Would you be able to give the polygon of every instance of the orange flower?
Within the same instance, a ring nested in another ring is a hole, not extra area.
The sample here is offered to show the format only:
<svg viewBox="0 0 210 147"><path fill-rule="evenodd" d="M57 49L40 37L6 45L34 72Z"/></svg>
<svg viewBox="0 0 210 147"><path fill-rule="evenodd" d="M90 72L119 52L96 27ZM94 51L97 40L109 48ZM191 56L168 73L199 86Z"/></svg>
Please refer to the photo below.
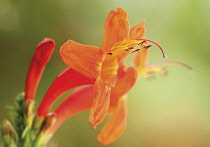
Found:
<svg viewBox="0 0 210 147"><path fill-rule="evenodd" d="M105 145L109 144L116 140L124 131L126 129L127 117L127 96L129 91L135 84L139 76L145 77L149 77L154 73L164 74L166 72L158 66L166 65L176 65L186 67L190 69L192 68L182 63L170 61L168 62L162 62L151 64L147 64L149 47L148 42L151 42L157 45L161 50L164 58L166 57L161 47L156 43L150 40L146 39L144 35L146 30L144 26L145 20L131 29L129 29L129 24L127 18L127 12L121 8L117 8L117 10L110 12L105 22L104 39L100 48L92 46L83 45L70 40L63 45L60 50L60 55L65 64L71 67L67 69L57 77L48 90L43 99L38 109L38 117L48 118L47 114L57 99L68 90L81 86L84 86L77 89L66 98L49 117L53 116L56 120L48 131L47 137L50 138L65 120L78 113L90 109L90 114L89 119L93 127L96 127L104 118L108 113L113 115L112 116L108 123L103 128L98 136L98 141ZM131 53L136 53L134 60L134 67L126 67L124 63L125 58ZM135 49L136 46L141 47Z"/></svg>
<svg viewBox="0 0 210 147"><path fill-rule="evenodd" d="M116 11L111 11L108 16L105 22L104 37L102 44L100 48L92 46L83 45L70 40L63 44L60 50L60 56L64 63L76 71L88 77L88 78L96 80L94 87L93 102L90 113L89 120L92 124L93 128L102 121L107 113L109 107L110 101L110 96L112 87L115 87L117 79L117 72L120 66L124 60L131 52L135 52L139 50L133 48L139 44L147 48L146 42L151 40L143 39L145 31L144 21L138 25L134 26L130 31L127 15L127 12L121 8L117 8Z"/></svg>

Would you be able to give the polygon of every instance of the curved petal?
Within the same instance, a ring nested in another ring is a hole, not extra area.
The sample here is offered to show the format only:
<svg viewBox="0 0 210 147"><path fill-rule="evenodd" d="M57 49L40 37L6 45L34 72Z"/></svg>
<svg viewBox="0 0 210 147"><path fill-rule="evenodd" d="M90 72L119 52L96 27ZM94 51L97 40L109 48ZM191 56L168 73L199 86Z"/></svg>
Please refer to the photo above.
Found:
<svg viewBox="0 0 210 147"><path fill-rule="evenodd" d="M104 36L103 41L101 47L101 49L108 52L112 47L113 46L118 42L124 41L123 40L128 38L129 32L129 25L127 16L127 12L122 8L118 7L115 12L113 9L110 13L109 13L105 22L104 29Z"/></svg>
<svg viewBox="0 0 210 147"><path fill-rule="evenodd" d="M139 73L144 72L145 68L147 64L148 60L149 49L143 48L146 46L142 45L139 52L136 53L134 57L133 62L134 66L138 69ZM143 44L148 44L147 42Z"/></svg>
<svg viewBox="0 0 210 147"><path fill-rule="evenodd" d="M90 109L91 105L92 105L93 97L93 92L94 86L92 85L87 85L89 86L84 86L80 88L79 88L70 94L56 109L55 112L57 120L56 122L51 129L50 132L53 133L58 129L63 122L72 116L80 112Z"/></svg>
<svg viewBox="0 0 210 147"><path fill-rule="evenodd" d="M139 39L144 38L144 35L146 31L146 29L144 25L145 25L145 21L144 19L141 23L133 27L130 31L130 32L129 36L131 40Z"/></svg>
<svg viewBox="0 0 210 147"><path fill-rule="evenodd" d="M145 44L140 47L140 51L135 53L134 60L134 66L139 70L144 70L145 67L147 63L148 59L148 49L144 48L147 43L143 43ZM144 38L144 37L146 30L145 26L143 25L145 25L145 21L143 20L141 23L133 27L130 31L130 39L140 39Z"/></svg>
<svg viewBox="0 0 210 147"><path fill-rule="evenodd" d="M115 87L112 88L111 95L111 102L110 100L111 105L115 105L120 97L128 93L130 90L135 84L138 78L138 74L137 70L133 67L128 67L125 72L124 74L122 71L118 71L120 74L121 72L121 77L119 78L118 79Z"/></svg>
<svg viewBox="0 0 210 147"><path fill-rule="evenodd" d="M94 84L95 80L90 79L77 72L70 68L68 68L64 71L57 77L49 88L44 97L38 109L38 116L40 116L45 117L53 105L58 99L61 95L68 91L72 89L83 85Z"/></svg>
<svg viewBox="0 0 210 147"><path fill-rule="evenodd" d="M90 112L89 120L92 124L92 125L95 129L97 125L102 122L107 113L109 107L110 99L111 87L106 84L101 78L98 78L95 83L94 90L94 94L93 103Z"/></svg>
<svg viewBox="0 0 210 147"><path fill-rule="evenodd" d="M107 145L113 142L122 135L122 134L126 128L127 122L127 96L125 95L118 100L117 107L113 115L106 125L105 126L101 131L99 135L98 136L98 141L103 144L106 145Z"/></svg>
<svg viewBox="0 0 210 147"><path fill-rule="evenodd" d="M95 79L100 75L100 72L104 54L103 51L96 47L92 46L83 45L78 43L71 40L68 40L67 42L63 44L59 51L61 59L62 59L65 64L73 69L78 72L90 78Z"/></svg>
<svg viewBox="0 0 210 147"><path fill-rule="evenodd" d="M55 44L54 40L47 38L46 38L43 40L37 45L36 50L32 59L28 72L25 85L25 99L33 100L35 96L36 91L42 75L45 67L49 60L54 50Z"/></svg>

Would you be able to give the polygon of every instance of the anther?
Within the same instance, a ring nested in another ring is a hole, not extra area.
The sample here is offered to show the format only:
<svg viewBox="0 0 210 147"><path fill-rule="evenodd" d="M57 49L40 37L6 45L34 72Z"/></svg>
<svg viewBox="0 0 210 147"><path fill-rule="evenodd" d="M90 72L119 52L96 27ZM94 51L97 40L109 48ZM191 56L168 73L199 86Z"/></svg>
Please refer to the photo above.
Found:
<svg viewBox="0 0 210 147"><path fill-rule="evenodd" d="M147 49L151 47L151 46L152 45L148 45L143 48Z"/></svg>
<svg viewBox="0 0 210 147"><path fill-rule="evenodd" d="M147 41L143 41L138 44L138 45L142 45L141 46Z"/></svg>
<svg viewBox="0 0 210 147"><path fill-rule="evenodd" d="M139 51L141 49L137 49L131 52L132 53Z"/></svg>
<svg viewBox="0 0 210 147"><path fill-rule="evenodd" d="M128 51L135 48L131 47L129 48L124 50L124 51Z"/></svg>
<svg viewBox="0 0 210 147"><path fill-rule="evenodd" d="M107 55L112 55L112 53L107 53Z"/></svg>

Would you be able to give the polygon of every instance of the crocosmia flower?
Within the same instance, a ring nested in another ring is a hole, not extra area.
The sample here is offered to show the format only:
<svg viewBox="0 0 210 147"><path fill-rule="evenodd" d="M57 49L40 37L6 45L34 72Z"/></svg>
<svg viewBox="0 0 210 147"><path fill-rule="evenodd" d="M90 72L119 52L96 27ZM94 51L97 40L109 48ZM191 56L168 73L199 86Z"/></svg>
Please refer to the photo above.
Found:
<svg viewBox="0 0 210 147"><path fill-rule="evenodd" d="M127 103L128 93L135 84L139 76L149 78L155 73L164 74L167 72L159 66L166 65L173 65L185 67L189 69L192 68L182 63L172 61L164 62L160 62L152 64L148 64L148 58L149 48L152 46L148 43L152 43L159 47L162 53L162 58L166 57L160 45L153 41L146 39L145 34L145 21L144 21L130 29L127 13L123 8L117 8L116 11L111 11L108 15L104 27L104 36L102 44L100 47L91 46L80 44L72 40L69 40L63 44L59 51L61 59L69 67L58 75L49 88L46 93L38 108L37 117L38 118L46 123L42 135L49 139L64 121L76 114L86 110L90 110L89 120L94 128L100 123L101 123L107 114L113 115L98 135L98 141L105 145L109 144L116 140L123 133L126 128L127 120ZM50 110L56 101L66 92L75 88L75 90L49 115ZM134 59L134 67L127 67L124 62L127 56L132 53L135 54Z"/></svg>
<svg viewBox="0 0 210 147"><path fill-rule="evenodd" d="M139 48L135 49L135 47L143 46L147 50L150 46L145 43L151 40L143 39L145 30L144 25L144 21L138 25L134 26L131 30L128 21L127 12L121 8L117 8L116 11L111 11L108 16L105 22L104 31L104 38L102 44L100 48L92 46L83 45L78 43L71 40L67 41L60 49L60 55L64 63L76 71L82 74L91 79L97 80L94 85L93 103L91 108L89 120L92 124L93 127L100 123L104 118L108 110L110 102L110 96L112 87L116 86L118 71L120 64L122 64L127 56L131 53L137 52L140 50ZM166 56L163 54L164 58ZM144 58L140 60L145 60Z"/></svg>

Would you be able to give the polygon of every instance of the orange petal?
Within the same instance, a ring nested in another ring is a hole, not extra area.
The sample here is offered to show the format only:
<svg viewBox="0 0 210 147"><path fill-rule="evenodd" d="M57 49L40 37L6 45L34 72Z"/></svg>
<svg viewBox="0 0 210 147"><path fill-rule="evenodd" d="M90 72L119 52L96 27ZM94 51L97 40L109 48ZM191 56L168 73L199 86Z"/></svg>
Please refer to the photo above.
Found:
<svg viewBox="0 0 210 147"><path fill-rule="evenodd" d="M138 39L139 39L143 38L146 31L146 29L144 25L145 25L145 21L143 20L141 23L133 27L130 31L130 32L129 36L131 40Z"/></svg>
<svg viewBox="0 0 210 147"><path fill-rule="evenodd" d="M138 78L138 73L136 69L137 68L132 67L128 67L126 70L126 71L122 77L118 78L117 82L115 86L115 87L112 88L111 95L111 105L116 104L118 100L118 98L119 98L124 95L128 93L130 90L135 84ZM118 71L121 73L123 72Z"/></svg>
<svg viewBox="0 0 210 147"><path fill-rule="evenodd" d="M135 67L139 70L137 71L145 70L146 64L147 66L148 59L149 49L143 48L146 46L142 45L140 49L140 51L135 54L133 62ZM143 43L146 44L148 43Z"/></svg>
<svg viewBox="0 0 210 147"><path fill-rule="evenodd" d="M25 89L25 99L28 99L33 100L35 96L36 91L42 75L46 65L48 62L54 50L55 44L54 40L47 38L46 38L40 42L37 46L34 54L28 72L26 80Z"/></svg>
<svg viewBox="0 0 210 147"><path fill-rule="evenodd" d="M147 63L148 57L148 49L145 49L143 45L142 45L139 52L135 53L134 60L134 65L137 69L144 68ZM144 38L144 37L146 30L145 26L143 25L145 25L145 21L143 20L141 23L133 27L130 31L130 39L140 39Z"/></svg>
<svg viewBox="0 0 210 147"><path fill-rule="evenodd" d="M101 47L101 49L108 52L112 47L113 46L118 42L123 41L123 40L128 38L129 32L129 25L127 16L127 12L122 8L118 7L115 12L113 9L110 13L109 13L105 22L104 29L104 38Z"/></svg>
<svg viewBox="0 0 210 147"><path fill-rule="evenodd" d="M104 145L107 145L113 142L122 135L123 132L125 131L127 123L127 96L124 96L119 99L117 106L113 115L109 121L101 131L99 135L98 136L98 141Z"/></svg>
<svg viewBox="0 0 210 147"><path fill-rule="evenodd" d="M65 64L78 72L90 78L95 79L100 75L100 73L103 57L103 52L99 48L92 46L83 45L78 43L71 40L70 40L65 43L64 43L60 49L59 53L61 58Z"/></svg>
<svg viewBox="0 0 210 147"><path fill-rule="evenodd" d="M110 99L111 87L106 84L101 78L98 78L95 83L94 91L94 95L93 102L90 113L89 120L92 124L92 125L95 129L97 125L101 122L102 122L107 113L109 107Z"/></svg>
<svg viewBox="0 0 210 147"><path fill-rule="evenodd" d="M93 92L94 86L92 85L90 86L84 86L80 88L79 88L70 94L56 109L55 112L57 119L56 123L53 126L50 131L52 133L54 133L60 126L63 122L74 115L83 111L85 111L91 108L92 103L93 99Z"/></svg>

